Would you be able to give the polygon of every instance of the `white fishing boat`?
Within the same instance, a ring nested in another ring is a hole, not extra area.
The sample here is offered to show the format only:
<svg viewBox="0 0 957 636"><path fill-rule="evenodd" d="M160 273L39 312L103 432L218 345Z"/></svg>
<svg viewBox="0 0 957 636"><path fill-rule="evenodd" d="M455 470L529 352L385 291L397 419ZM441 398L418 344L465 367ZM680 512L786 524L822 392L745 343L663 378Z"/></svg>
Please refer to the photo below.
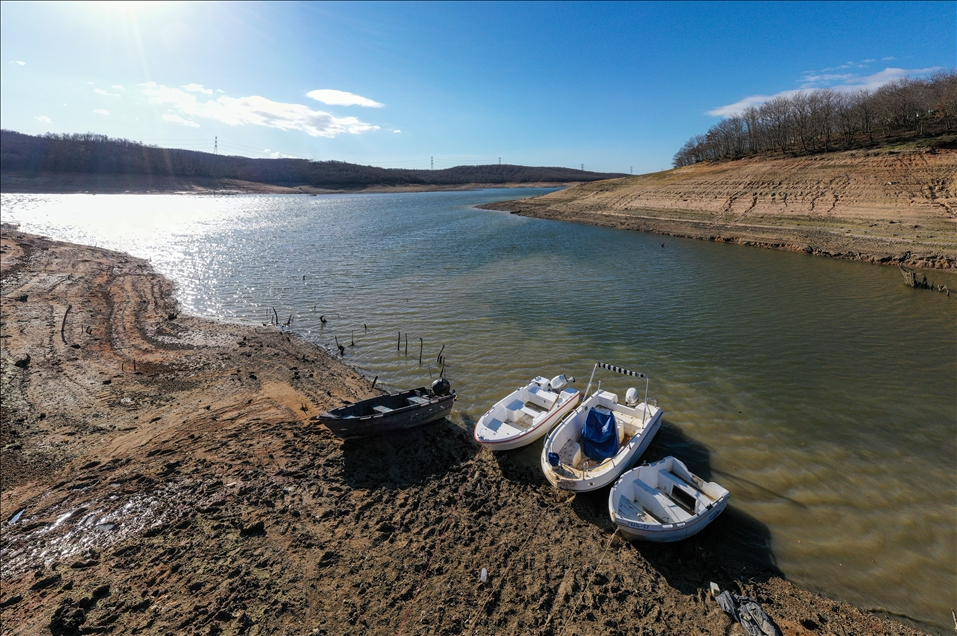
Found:
<svg viewBox="0 0 957 636"><path fill-rule="evenodd" d="M710 523L726 508L730 495L729 491L714 482L707 482L691 473L681 461L670 456L659 461L633 469L622 475L612 488L609 495L609 514L623 536L629 539L663 542L677 541L694 535Z"/></svg>
<svg viewBox="0 0 957 636"><path fill-rule="evenodd" d="M648 379L645 374L602 363L595 363L585 394L588 395L596 369L601 368L646 380L644 401L639 401L638 389L630 388L626 393L626 405L619 404L617 394L599 389L587 398L546 437L541 458L541 466L546 477L552 485L560 489L581 492L595 490L610 484L637 460L648 446L661 425L662 413L656 402L652 405L648 399Z"/></svg>
<svg viewBox="0 0 957 636"><path fill-rule="evenodd" d="M499 401L484 414L475 425L474 436L477 443L494 451L515 449L529 444L539 439L577 405L582 397L579 390L565 386L574 379L560 375L550 380L539 376Z"/></svg>

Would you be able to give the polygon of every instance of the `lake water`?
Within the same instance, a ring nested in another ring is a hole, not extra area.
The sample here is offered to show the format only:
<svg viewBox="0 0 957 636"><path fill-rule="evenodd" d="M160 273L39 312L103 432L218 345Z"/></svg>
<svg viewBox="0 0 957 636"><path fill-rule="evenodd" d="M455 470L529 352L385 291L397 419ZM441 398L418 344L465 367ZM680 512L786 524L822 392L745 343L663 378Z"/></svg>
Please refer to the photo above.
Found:
<svg viewBox="0 0 957 636"><path fill-rule="evenodd" d="M786 253L526 218L472 208L476 204L544 192L531 189L436 193L308 196L2 195L3 220L53 238L117 249L151 260L156 269L176 281L180 303L191 313L233 321L270 322L274 310L300 334L332 349L335 339L346 346L346 361L390 387L419 386L438 374L436 359L443 344L447 376L459 396L452 419L466 428L497 399L535 375L571 374L583 391L594 362L603 361L648 373L666 421L653 452L687 458L690 467L732 490L729 521L709 527L711 542L726 540L741 558L761 554L795 583L860 607L901 615L932 631L948 633L957 593L957 298L906 288L897 269ZM598 371L602 386L623 394L628 380ZM519 455L536 462L541 443ZM931 275L956 289L954 276Z"/></svg>

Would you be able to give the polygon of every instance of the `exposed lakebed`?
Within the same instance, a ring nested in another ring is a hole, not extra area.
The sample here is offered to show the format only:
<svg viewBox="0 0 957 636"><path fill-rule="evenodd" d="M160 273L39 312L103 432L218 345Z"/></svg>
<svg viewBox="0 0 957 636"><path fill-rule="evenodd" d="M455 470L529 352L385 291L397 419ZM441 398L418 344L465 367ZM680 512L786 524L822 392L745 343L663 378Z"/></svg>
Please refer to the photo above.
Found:
<svg viewBox="0 0 957 636"><path fill-rule="evenodd" d="M731 513L745 515L768 531L729 537L732 549L769 555L787 577L803 586L868 609L882 609L944 628L954 603L957 494L954 487L955 305L953 298L905 288L896 269L526 218L471 208L476 204L543 191L515 190L391 195L273 196L3 195L4 221L18 221L24 231L125 251L146 259L176 283L183 308L195 314L249 322L290 321L292 329L326 346L346 345L345 360L388 386L419 386L438 373L436 359L443 344L447 375L459 396L452 419L466 428L504 393L539 373L576 375L582 390L593 363L600 360L647 372L667 423L654 450L682 456L696 473L720 482L732 492ZM601 386L624 393L625 379L605 375ZM533 466L539 445L518 453ZM714 524L712 534L751 526Z"/></svg>

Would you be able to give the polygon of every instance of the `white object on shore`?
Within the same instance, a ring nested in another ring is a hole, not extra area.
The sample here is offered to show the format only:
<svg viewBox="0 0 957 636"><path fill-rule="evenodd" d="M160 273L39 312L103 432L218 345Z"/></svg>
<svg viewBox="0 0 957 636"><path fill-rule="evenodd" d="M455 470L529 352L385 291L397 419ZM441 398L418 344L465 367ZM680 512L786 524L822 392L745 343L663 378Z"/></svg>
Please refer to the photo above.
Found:
<svg viewBox="0 0 957 636"><path fill-rule="evenodd" d="M668 542L685 539L702 530L726 508L730 495L729 491L714 482L707 482L692 474L680 460L670 456L662 460L625 472L609 492L609 514L623 536L629 539ZM712 583L712 593L717 595L716 585Z"/></svg>
<svg viewBox="0 0 957 636"><path fill-rule="evenodd" d="M539 375L525 386L514 391L491 407L476 423L473 435L477 443L494 451L509 450L525 446L539 439L576 406L582 397L577 389L563 387L569 381L563 374L549 380Z"/></svg>
<svg viewBox="0 0 957 636"><path fill-rule="evenodd" d="M484 584L487 580L487 570L484 566L481 570L480 575L480 581Z"/></svg>
<svg viewBox="0 0 957 636"><path fill-rule="evenodd" d="M656 404L650 404L648 398L648 379L646 375L611 365L597 363L592 373L599 367L623 374L646 379L645 400L632 406L619 405L617 395L600 389L589 397L549 434L545 441L541 457L541 467L548 481L559 489L581 492L596 490L611 483L637 460L648 446L661 425L662 411ZM584 451L585 441L583 437L586 421L592 409L601 417L613 416L618 442L617 449L611 457L592 459Z"/></svg>

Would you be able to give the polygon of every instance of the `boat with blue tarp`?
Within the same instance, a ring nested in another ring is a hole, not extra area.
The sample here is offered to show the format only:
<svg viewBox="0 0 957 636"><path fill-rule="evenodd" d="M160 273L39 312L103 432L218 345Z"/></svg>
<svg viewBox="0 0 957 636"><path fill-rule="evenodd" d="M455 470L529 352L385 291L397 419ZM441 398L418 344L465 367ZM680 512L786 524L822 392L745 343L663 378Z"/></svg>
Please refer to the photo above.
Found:
<svg viewBox="0 0 957 636"><path fill-rule="evenodd" d="M560 489L580 492L596 490L611 483L639 458L661 426L662 412L656 401L648 398L648 375L601 362L595 364L585 395L589 391L598 368L646 380L644 400L640 400L637 388L627 389L625 404L620 404L617 395L599 388L578 407L546 437L541 457L542 470L551 484Z"/></svg>

